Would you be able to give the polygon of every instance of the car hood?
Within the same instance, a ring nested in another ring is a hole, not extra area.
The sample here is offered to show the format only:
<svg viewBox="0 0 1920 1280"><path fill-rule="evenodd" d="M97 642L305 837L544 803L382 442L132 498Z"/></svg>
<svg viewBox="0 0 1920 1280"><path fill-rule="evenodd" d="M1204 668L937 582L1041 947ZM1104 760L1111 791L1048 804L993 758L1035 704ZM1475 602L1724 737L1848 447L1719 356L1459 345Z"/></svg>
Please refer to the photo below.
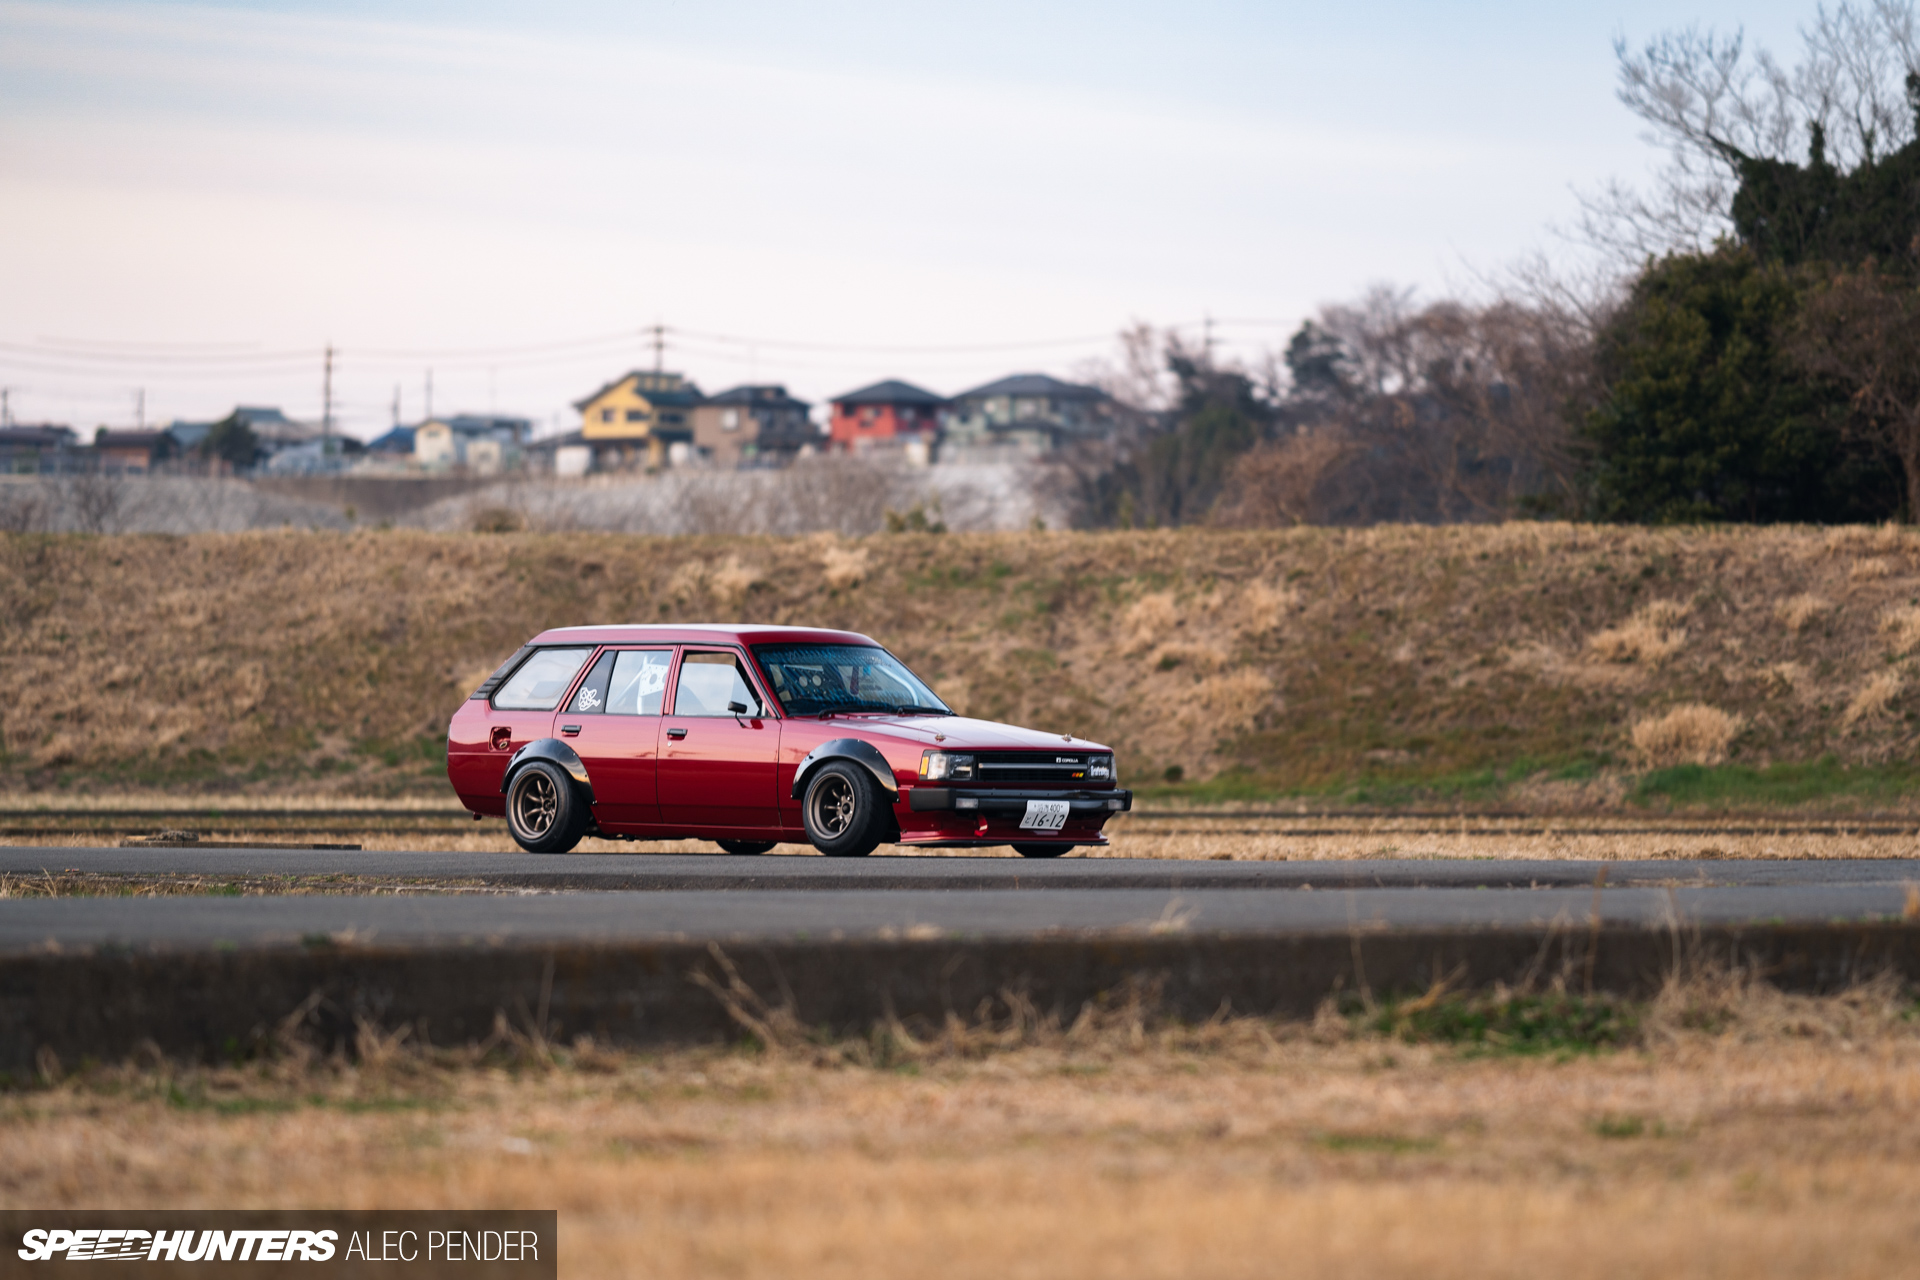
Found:
<svg viewBox="0 0 1920 1280"><path fill-rule="evenodd" d="M1076 737L1069 740L1057 733L1049 733L1007 724L957 716L864 716L849 720L867 734L889 737L919 745L936 746L949 751L1012 749L1097 751L1108 751L1103 745Z"/></svg>

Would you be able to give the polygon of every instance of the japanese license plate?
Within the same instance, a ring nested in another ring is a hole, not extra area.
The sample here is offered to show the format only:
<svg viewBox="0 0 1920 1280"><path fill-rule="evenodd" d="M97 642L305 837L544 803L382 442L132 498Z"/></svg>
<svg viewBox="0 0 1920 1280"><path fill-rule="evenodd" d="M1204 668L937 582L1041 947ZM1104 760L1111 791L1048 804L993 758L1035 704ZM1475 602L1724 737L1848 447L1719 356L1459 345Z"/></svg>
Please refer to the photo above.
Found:
<svg viewBox="0 0 1920 1280"><path fill-rule="evenodd" d="M1031 829L1047 831L1060 831L1069 815L1070 804L1066 801L1029 800L1026 805L1025 813L1019 825L1023 829Z"/></svg>

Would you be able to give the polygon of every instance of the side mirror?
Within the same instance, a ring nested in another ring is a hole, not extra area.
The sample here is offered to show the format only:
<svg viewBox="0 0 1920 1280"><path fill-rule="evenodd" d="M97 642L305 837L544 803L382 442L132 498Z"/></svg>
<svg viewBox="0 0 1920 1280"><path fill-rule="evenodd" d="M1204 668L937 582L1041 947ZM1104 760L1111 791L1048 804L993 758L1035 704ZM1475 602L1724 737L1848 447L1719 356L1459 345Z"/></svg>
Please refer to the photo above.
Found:
<svg viewBox="0 0 1920 1280"><path fill-rule="evenodd" d="M741 702L735 701L731 701L728 705L729 712L737 716L745 715L749 709L747 705Z"/></svg>

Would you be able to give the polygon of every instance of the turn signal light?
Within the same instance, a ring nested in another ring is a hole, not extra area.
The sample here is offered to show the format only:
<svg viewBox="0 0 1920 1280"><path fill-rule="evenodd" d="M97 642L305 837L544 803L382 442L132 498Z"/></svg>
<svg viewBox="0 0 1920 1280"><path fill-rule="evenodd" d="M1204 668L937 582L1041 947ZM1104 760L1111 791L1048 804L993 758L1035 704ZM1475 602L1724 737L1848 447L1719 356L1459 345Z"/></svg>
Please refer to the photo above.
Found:
<svg viewBox="0 0 1920 1280"><path fill-rule="evenodd" d="M974 773L974 757L969 754L958 754L934 750L923 751L918 777L926 781L970 780Z"/></svg>

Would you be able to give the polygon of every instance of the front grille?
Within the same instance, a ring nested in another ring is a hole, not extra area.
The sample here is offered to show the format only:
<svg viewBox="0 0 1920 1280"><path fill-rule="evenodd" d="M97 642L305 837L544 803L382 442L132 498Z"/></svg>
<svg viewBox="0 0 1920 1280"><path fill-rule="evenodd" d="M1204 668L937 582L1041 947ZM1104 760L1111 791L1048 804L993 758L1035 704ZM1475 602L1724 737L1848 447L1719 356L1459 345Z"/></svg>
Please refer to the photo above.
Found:
<svg viewBox="0 0 1920 1280"><path fill-rule="evenodd" d="M1086 776L1089 762L1105 755L1071 751L1049 752L999 752L973 752L976 758L974 785L1012 785L1031 786L1038 783L1071 788L1112 788L1112 777L1095 780Z"/></svg>

